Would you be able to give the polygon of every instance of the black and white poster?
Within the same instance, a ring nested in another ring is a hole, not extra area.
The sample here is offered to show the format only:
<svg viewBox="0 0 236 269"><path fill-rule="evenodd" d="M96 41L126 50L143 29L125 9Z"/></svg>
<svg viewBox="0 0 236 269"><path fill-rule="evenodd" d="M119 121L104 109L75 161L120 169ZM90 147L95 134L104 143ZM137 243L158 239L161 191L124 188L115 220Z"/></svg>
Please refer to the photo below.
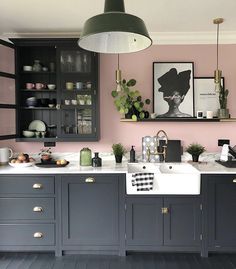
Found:
<svg viewBox="0 0 236 269"><path fill-rule="evenodd" d="M154 112L158 115L156 116L162 118L168 117L173 118L194 117L194 93L193 84L193 62L153 62L153 81L154 91L153 95L154 103Z"/></svg>
<svg viewBox="0 0 236 269"><path fill-rule="evenodd" d="M219 99L219 95L220 94L215 91L215 87L214 78L212 77L196 77L198 78L194 78L194 82L195 110L195 116L197 112L198 111L202 111L205 118L206 114L206 111L213 111L213 116L216 117L218 113L217 114L219 107L220 109ZM224 86L224 78L222 78L221 81L221 85Z"/></svg>

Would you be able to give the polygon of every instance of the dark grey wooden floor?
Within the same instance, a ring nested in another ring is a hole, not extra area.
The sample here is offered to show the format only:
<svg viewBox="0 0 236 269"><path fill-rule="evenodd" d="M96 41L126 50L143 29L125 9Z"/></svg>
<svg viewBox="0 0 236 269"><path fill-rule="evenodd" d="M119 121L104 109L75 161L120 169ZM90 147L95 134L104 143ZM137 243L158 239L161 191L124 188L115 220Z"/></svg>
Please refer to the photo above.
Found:
<svg viewBox="0 0 236 269"><path fill-rule="evenodd" d="M197 254L133 254L126 257L90 255L67 255L59 258L55 258L54 254L43 254L21 253L0 253L0 269L75 269L236 269L236 255L230 254L229 255L223 254L212 255L208 258L202 258Z"/></svg>

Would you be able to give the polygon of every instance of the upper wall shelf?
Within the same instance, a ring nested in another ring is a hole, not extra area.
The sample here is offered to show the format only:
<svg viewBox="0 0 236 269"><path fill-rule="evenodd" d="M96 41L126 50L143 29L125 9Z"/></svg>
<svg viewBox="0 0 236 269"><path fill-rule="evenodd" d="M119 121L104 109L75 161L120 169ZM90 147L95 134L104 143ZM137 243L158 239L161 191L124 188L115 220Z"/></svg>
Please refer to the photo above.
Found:
<svg viewBox="0 0 236 269"><path fill-rule="evenodd" d="M202 118L204 119L199 119L192 117L194 118L177 118L179 119L173 118L165 118L147 119L139 119L136 121L131 120L133 119L125 119L123 118L119 121L124 122L236 122L236 118L230 118L224 119L216 118L210 119Z"/></svg>

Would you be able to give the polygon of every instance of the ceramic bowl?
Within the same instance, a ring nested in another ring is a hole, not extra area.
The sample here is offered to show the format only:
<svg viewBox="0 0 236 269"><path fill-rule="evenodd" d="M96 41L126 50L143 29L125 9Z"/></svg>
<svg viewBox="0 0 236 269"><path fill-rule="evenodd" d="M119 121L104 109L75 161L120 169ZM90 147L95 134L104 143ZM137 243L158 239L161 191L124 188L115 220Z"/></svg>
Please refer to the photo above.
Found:
<svg viewBox="0 0 236 269"><path fill-rule="evenodd" d="M32 66L23 66L23 71L32 71L33 70Z"/></svg>
<svg viewBox="0 0 236 269"><path fill-rule="evenodd" d="M37 105L37 101L36 97L31 97L26 99L26 103L28 107L35 107Z"/></svg>
<svg viewBox="0 0 236 269"><path fill-rule="evenodd" d="M56 87L56 85L54 84L48 84L47 86L49 90L54 90Z"/></svg>
<svg viewBox="0 0 236 269"><path fill-rule="evenodd" d="M35 133L33 131L25 130L23 132L23 136L29 138L33 137Z"/></svg>
<svg viewBox="0 0 236 269"><path fill-rule="evenodd" d="M42 107L47 107L49 103L49 98L41 98L40 101Z"/></svg>

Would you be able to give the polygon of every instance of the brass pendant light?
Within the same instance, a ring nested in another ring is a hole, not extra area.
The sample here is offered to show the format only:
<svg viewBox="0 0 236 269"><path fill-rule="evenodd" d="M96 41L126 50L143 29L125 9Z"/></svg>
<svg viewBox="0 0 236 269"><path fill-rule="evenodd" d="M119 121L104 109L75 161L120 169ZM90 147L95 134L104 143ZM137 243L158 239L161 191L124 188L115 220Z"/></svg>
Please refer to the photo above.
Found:
<svg viewBox="0 0 236 269"><path fill-rule="evenodd" d="M119 53L118 56L118 67L116 71L116 82L117 86L116 87L116 91L119 92L121 91L121 82L122 78L121 75L121 71L119 67Z"/></svg>
<svg viewBox="0 0 236 269"><path fill-rule="evenodd" d="M219 63L219 26L222 22L223 24L224 19L222 18L217 18L213 20L213 23L217 25L217 42L216 49L217 63L217 67L215 71L214 72L215 91L218 92L220 92L221 88L221 84L222 72L218 67Z"/></svg>
<svg viewBox="0 0 236 269"><path fill-rule="evenodd" d="M129 14L125 13L124 0L105 0L105 4L104 13L95 16L90 18L86 21L82 32L79 40L78 41L79 46L87 50L96 52L101 53L127 53L136 52L147 48L152 45L152 41L149 35L143 20L136 16Z"/></svg>

